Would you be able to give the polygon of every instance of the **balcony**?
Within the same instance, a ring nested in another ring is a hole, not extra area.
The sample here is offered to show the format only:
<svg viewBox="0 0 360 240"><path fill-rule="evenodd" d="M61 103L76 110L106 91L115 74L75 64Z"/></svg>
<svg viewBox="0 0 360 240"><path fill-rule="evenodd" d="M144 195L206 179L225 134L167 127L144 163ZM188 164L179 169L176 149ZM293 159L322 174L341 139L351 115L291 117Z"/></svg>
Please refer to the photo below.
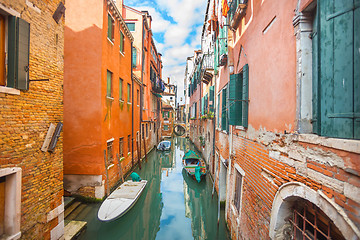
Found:
<svg viewBox="0 0 360 240"><path fill-rule="evenodd" d="M241 18L245 15L246 11L247 5L248 0L234 0L230 3L229 16L230 27L233 29L237 29L237 28L239 25Z"/></svg>
<svg viewBox="0 0 360 240"><path fill-rule="evenodd" d="M213 76L214 64L214 54L212 53L207 53L203 55L202 61L201 65L202 64L201 68L203 73L204 73L202 77L202 81L206 84L208 84L211 80Z"/></svg>
<svg viewBox="0 0 360 240"><path fill-rule="evenodd" d="M152 90L156 93L163 93L165 89L165 85L163 81L157 76L156 76L152 78L151 77L151 82Z"/></svg>

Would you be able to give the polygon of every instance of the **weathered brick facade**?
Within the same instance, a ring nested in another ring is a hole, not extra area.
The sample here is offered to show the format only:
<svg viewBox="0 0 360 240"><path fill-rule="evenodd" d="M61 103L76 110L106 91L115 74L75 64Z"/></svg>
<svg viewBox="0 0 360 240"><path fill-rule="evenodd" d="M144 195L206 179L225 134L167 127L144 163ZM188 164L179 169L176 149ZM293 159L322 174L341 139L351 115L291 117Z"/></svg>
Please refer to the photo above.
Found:
<svg viewBox="0 0 360 240"><path fill-rule="evenodd" d="M29 90L21 91L0 85L0 157L1 171L10 168L21 168L21 174L21 220L20 225L21 239L57 239L63 235L63 155L63 142L61 134L53 153L40 151L49 127L51 123L56 124L63 121L63 72L64 20L63 16L57 24L52 17L60 2L59 0L50 2L37 0L27 1L1 0L1 11L16 16L30 23ZM7 202L2 199L1 203L7 208ZM32 81L30 80L48 79L44 81ZM15 198L10 201L15 202ZM10 180L6 178L5 182Z"/></svg>

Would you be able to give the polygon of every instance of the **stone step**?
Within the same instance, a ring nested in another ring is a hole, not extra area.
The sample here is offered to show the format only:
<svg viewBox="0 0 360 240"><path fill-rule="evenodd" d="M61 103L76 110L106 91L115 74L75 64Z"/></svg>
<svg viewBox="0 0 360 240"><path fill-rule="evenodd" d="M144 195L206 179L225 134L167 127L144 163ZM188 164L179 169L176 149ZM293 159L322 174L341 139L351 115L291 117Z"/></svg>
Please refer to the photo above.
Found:
<svg viewBox="0 0 360 240"><path fill-rule="evenodd" d="M70 240L74 239L78 236L79 236L82 231L83 230L84 230L87 224L87 222L81 221L76 221L72 220L65 226L64 233L64 239L66 240Z"/></svg>
<svg viewBox="0 0 360 240"><path fill-rule="evenodd" d="M73 202L70 206L66 208L64 215L64 219L65 218L73 211L82 203L80 202L77 201Z"/></svg>
<svg viewBox="0 0 360 240"><path fill-rule="evenodd" d="M75 198L73 197L64 197L64 207L65 209L69 207L70 205L71 207L71 205L75 200Z"/></svg>
<svg viewBox="0 0 360 240"><path fill-rule="evenodd" d="M81 204L77 206L71 213L67 215L66 219L69 220L74 220L86 207L86 205L85 204Z"/></svg>

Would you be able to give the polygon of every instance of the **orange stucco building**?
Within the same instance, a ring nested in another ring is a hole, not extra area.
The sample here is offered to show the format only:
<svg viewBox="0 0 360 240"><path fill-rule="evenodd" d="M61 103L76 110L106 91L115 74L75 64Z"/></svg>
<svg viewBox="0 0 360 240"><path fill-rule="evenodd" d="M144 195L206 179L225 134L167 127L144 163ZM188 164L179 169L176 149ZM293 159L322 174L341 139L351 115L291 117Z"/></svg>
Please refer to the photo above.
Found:
<svg viewBox="0 0 360 240"><path fill-rule="evenodd" d="M139 129L139 123L132 119L139 119L139 103L138 94L142 83L132 76L131 59L133 37L122 17L122 1L116 3L112 0L104 1L67 0L66 5L65 38L64 108L64 190L72 194L78 194L98 198L102 198L119 179L121 170L125 174L135 163L135 134Z"/></svg>
<svg viewBox="0 0 360 240"><path fill-rule="evenodd" d="M158 53L154 42L151 27L152 19L147 11L139 11L123 4L123 16L127 25L134 37L133 50L133 70L134 74L142 83L140 107L141 135L141 140L139 144L142 156L157 144L161 136L160 123L160 101L161 95L158 93L162 93L164 89L161 88L163 81L161 80L162 74L162 67L161 54Z"/></svg>

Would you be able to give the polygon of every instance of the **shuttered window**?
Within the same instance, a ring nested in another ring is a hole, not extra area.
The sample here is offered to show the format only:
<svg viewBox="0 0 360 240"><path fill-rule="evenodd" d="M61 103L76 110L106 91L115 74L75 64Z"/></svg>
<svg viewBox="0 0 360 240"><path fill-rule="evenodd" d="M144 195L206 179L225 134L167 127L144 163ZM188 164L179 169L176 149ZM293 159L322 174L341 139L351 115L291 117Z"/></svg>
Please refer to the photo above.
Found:
<svg viewBox="0 0 360 240"><path fill-rule="evenodd" d="M123 100L123 79L120 78L119 81L119 100Z"/></svg>
<svg viewBox="0 0 360 240"><path fill-rule="evenodd" d="M214 86L210 86L209 89L209 110L210 112L214 112Z"/></svg>
<svg viewBox="0 0 360 240"><path fill-rule="evenodd" d="M29 61L30 39L30 24L22 19L12 16L8 16L8 64L7 81L6 86L9 87L16 88L20 90L29 90Z"/></svg>
<svg viewBox="0 0 360 240"><path fill-rule="evenodd" d="M137 51L135 47L133 47L132 50L132 67L135 68L136 68L137 64Z"/></svg>
<svg viewBox="0 0 360 240"><path fill-rule="evenodd" d="M109 71L107 71L107 92L106 96L108 97L112 97L112 87L113 89L112 82L112 73Z"/></svg>
<svg viewBox="0 0 360 240"><path fill-rule="evenodd" d="M248 82L249 76L248 78L249 69L247 63L243 68L242 72L238 74L234 74L230 75L229 90L229 99L228 97L229 105L229 125L240 125L248 128Z"/></svg>
<svg viewBox="0 0 360 240"><path fill-rule="evenodd" d="M127 84L127 102L130 103L131 103L131 85L129 84Z"/></svg>
<svg viewBox="0 0 360 240"><path fill-rule="evenodd" d="M121 53L124 53L124 35L120 30L120 42L119 49Z"/></svg>
<svg viewBox="0 0 360 240"><path fill-rule="evenodd" d="M114 40L114 21L110 14L108 14L108 23L107 36L109 40L113 42Z"/></svg>
<svg viewBox="0 0 360 240"><path fill-rule="evenodd" d="M222 102L221 119L221 129L227 131L228 131L229 127L228 122L228 104L227 97L229 89L230 88L226 87L222 90Z"/></svg>
<svg viewBox="0 0 360 240"><path fill-rule="evenodd" d="M312 39L313 47L313 132L323 136L341 138L360 139L360 56L359 52L360 46L360 0L345 0L341 1L329 0L320 0L317 5L316 15L314 19Z"/></svg>
<svg viewBox="0 0 360 240"><path fill-rule="evenodd" d="M235 170L235 185L234 200L234 204L238 212L239 213L240 213L241 207L242 183L242 176L239 171Z"/></svg>

